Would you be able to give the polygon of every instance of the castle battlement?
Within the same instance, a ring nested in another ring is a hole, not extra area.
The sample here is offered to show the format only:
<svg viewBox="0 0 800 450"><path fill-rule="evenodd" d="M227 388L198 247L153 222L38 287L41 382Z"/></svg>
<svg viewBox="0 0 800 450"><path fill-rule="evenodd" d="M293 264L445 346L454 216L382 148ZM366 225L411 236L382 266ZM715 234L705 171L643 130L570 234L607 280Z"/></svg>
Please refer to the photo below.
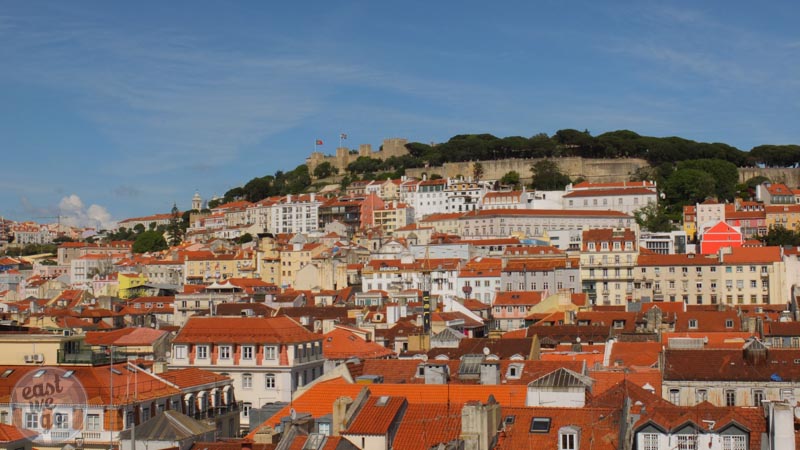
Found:
<svg viewBox="0 0 800 450"><path fill-rule="evenodd" d="M355 161L360 157L367 157L376 159L385 160L394 156L399 157L409 154L406 145L409 141L404 138L390 138L384 140L380 150L373 152L371 144L360 144L358 150L352 150L345 147L340 147L336 149L335 155L326 155L320 152L312 152L306 160L306 165L312 175L316 167L325 162L329 162L334 167L338 169L340 173L346 171L348 165Z"/></svg>

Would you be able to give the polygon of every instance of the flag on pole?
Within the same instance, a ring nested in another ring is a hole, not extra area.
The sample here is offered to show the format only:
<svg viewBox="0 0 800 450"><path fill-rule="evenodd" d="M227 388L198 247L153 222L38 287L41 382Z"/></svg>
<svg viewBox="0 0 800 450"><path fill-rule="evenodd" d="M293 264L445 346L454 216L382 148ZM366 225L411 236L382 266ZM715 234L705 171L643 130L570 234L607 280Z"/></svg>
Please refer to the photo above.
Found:
<svg viewBox="0 0 800 450"><path fill-rule="evenodd" d="M318 146L323 145L323 141L321 139L317 139L315 143L315 145L317 145Z"/></svg>
<svg viewBox="0 0 800 450"><path fill-rule="evenodd" d="M347 138L347 134L343 133L341 134L340 135L340 139L346 140Z"/></svg>

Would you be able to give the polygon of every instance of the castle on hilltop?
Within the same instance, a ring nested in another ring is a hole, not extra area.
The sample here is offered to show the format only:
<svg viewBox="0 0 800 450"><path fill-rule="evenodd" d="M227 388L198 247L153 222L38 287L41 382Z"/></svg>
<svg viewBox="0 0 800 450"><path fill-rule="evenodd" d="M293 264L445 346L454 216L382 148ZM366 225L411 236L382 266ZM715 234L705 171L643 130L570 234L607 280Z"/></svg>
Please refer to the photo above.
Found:
<svg viewBox="0 0 800 450"><path fill-rule="evenodd" d="M328 162L334 167L338 169L340 173L344 172L349 164L356 161L360 157L367 157L375 159L385 160L393 156L401 157L409 153L405 146L409 141L404 138L392 138L384 140L380 150L373 153L371 144L361 144L357 151L342 147L336 148L336 155L326 155L320 152L314 152L305 160L310 174L314 172L315 168L324 162Z"/></svg>

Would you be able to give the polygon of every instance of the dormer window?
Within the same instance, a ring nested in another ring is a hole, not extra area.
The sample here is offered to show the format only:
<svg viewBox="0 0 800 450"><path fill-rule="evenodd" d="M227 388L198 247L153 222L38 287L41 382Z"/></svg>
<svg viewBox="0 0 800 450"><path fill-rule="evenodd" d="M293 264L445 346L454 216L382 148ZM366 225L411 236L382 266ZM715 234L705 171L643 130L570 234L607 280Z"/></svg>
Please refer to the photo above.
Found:
<svg viewBox="0 0 800 450"><path fill-rule="evenodd" d="M625 324L625 321L623 320L614 320L613 323L613 328L616 329L623 329Z"/></svg>
<svg viewBox="0 0 800 450"><path fill-rule="evenodd" d="M726 319L725 324L726 328L732 328L734 327L734 323L733 319Z"/></svg>
<svg viewBox="0 0 800 450"><path fill-rule="evenodd" d="M608 251L609 248L608 243L609 242L602 242L601 245L601 250L604 251Z"/></svg>
<svg viewBox="0 0 800 450"><path fill-rule="evenodd" d="M522 366L517 364L513 364L508 367L508 369L507 378L512 379L519 379L521 376L522 370Z"/></svg>
<svg viewBox="0 0 800 450"><path fill-rule="evenodd" d="M689 319L688 326L691 329L697 329L698 327L698 323L697 319Z"/></svg>
<svg viewBox="0 0 800 450"><path fill-rule="evenodd" d="M573 427L568 426L566 427L562 427L559 431L559 450L576 450L579 448L578 441L578 429Z"/></svg>
<svg viewBox="0 0 800 450"><path fill-rule="evenodd" d="M591 251L595 251L595 243L593 242L589 242L588 245L588 250Z"/></svg>

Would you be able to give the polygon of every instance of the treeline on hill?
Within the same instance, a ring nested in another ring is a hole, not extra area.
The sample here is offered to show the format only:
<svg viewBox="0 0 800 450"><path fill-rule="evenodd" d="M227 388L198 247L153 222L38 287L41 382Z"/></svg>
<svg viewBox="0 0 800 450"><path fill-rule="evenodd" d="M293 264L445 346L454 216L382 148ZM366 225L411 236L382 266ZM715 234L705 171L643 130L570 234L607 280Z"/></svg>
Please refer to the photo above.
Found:
<svg viewBox="0 0 800 450"><path fill-rule="evenodd" d="M587 131L566 129L557 131L552 137L542 133L528 138L520 136L498 138L490 134L456 135L445 143L434 145L410 143L406 146L418 165L405 167L421 167L425 164L438 165L448 162L518 158L569 157L600 158L639 158L647 160L653 167L665 162L673 162L694 159L719 159L728 161L739 167L763 164L768 166L787 167L797 164L800 159L800 145L763 145L746 152L724 143L702 143L678 137L648 137L626 130L613 131L594 136Z"/></svg>
<svg viewBox="0 0 800 450"><path fill-rule="evenodd" d="M563 129L550 136L542 132L531 137L514 136L499 138L489 134L467 134L454 136L446 142L434 145L413 142L406 145L410 154L383 160L361 157L349 165L341 181L344 186L355 180L396 178L404 174L406 169L441 165L447 162L478 161L512 158L576 157L595 158L641 158L647 160L654 169L648 174L641 174L642 178L649 177L663 183L678 168L676 164L683 161L704 160L724 161L732 164L726 168L729 175L732 168L762 164L773 167L795 167L800 159L800 145L760 145L747 152L723 143L702 143L678 137L656 137L642 136L630 130L611 131L594 137L587 131ZM305 192L313 182L307 166L303 164L288 172L278 171L273 175L254 178L242 186L231 189L221 198L208 206L213 207L223 203L242 199L254 202L267 197ZM722 199L731 198L733 189L728 181L722 182L718 177L712 185L707 178L703 178L707 183L695 190L695 197L712 189ZM338 170L326 162L316 168L313 174L317 179L337 175ZM675 189L674 195L680 194L681 189Z"/></svg>

